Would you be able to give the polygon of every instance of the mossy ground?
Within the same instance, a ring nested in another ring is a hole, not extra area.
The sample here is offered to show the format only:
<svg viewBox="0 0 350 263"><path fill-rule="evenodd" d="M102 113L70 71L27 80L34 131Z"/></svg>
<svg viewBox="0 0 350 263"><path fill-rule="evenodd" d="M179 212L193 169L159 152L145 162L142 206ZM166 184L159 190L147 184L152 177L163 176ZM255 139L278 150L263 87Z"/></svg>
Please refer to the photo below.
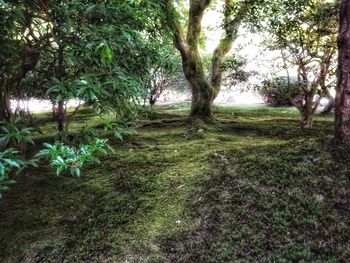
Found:
<svg viewBox="0 0 350 263"><path fill-rule="evenodd" d="M309 261L350 262L350 186L349 181L350 149L336 146L332 143L333 129L332 116L317 116L313 129L304 132L298 127L298 113L288 108L249 107L218 108L215 113L217 120L208 126L200 123L190 127L185 124L186 107L169 107L156 110L143 120L137 134L128 137L122 142L113 142L116 152L102 159L102 165L92 165L84 169L82 178L67 176L56 177L50 167L42 166L38 169L28 169L17 178L18 183L8 192L0 202L0 262L238 262L283 262ZM78 117L76 126L99 121L90 113ZM45 140L52 123L45 123L43 135L38 136L38 142Z"/></svg>

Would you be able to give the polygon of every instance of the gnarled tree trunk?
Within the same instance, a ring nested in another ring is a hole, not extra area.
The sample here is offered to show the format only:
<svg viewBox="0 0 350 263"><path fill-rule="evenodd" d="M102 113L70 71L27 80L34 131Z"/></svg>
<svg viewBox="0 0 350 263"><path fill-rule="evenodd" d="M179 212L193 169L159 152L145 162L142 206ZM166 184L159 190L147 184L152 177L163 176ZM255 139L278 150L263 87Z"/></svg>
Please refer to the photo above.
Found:
<svg viewBox="0 0 350 263"><path fill-rule="evenodd" d="M338 78L337 91L335 103L335 132L336 138L343 143L350 144L350 0L342 0L341 4L340 17L340 23L338 39L338 48L339 52L338 63Z"/></svg>
<svg viewBox="0 0 350 263"><path fill-rule="evenodd" d="M225 0L224 27L225 33L218 46L213 53L211 76L209 80L205 74L199 51L199 41L201 33L201 24L204 13L213 0L190 0L189 20L186 39L180 23L176 18L178 16L174 7L174 0L168 0L167 9L168 21L169 25L173 31L175 45L181 54L184 73L192 89L192 105L190 115L191 118L212 118L212 108L213 102L220 90L222 79L222 63L225 56L231 48L234 40L237 38L237 32L242 20L252 5L252 1L248 0L244 1L233 19L232 15L233 0Z"/></svg>

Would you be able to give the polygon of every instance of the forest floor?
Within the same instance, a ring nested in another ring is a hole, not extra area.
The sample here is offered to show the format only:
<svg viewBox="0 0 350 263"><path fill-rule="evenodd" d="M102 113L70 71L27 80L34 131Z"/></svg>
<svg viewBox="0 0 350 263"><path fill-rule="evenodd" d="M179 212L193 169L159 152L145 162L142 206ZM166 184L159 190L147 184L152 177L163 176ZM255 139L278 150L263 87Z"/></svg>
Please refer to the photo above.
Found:
<svg viewBox="0 0 350 263"><path fill-rule="evenodd" d="M216 122L209 124L200 123L190 126L186 125L187 107L158 107L142 120L136 134L127 136L122 143L110 140L116 152L102 159L102 164L85 167L80 178L66 175L56 177L54 169L44 165L37 169L27 169L16 178L18 182L0 199L0 262L195 262L316 262L350 262L350 149L333 145L333 116L317 116L312 130L303 131L299 128L297 111L286 108L252 107L229 107L215 109ZM93 114L88 112L78 116L76 127L87 123L92 125L99 120ZM46 140L54 123L45 123L44 135L38 135L36 147L41 147L41 142Z"/></svg>

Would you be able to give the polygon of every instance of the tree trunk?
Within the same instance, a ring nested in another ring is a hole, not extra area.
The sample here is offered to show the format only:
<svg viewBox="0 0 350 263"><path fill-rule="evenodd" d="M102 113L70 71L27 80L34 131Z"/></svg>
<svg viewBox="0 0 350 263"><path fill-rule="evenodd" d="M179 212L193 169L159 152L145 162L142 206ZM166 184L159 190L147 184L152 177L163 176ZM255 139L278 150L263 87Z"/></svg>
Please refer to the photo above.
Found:
<svg viewBox="0 0 350 263"><path fill-rule="evenodd" d="M11 75L1 74L0 79L0 119L9 119L13 114L11 107L10 97L14 91L14 87L18 87L21 81L26 77L27 73L35 68L39 60L40 54L37 50L27 46L22 49L21 54L21 59L18 63L21 65L17 73Z"/></svg>
<svg viewBox="0 0 350 263"><path fill-rule="evenodd" d="M2 76L0 90L0 120L9 120L12 115L11 103L10 99L11 85L11 78L6 76Z"/></svg>
<svg viewBox="0 0 350 263"><path fill-rule="evenodd" d="M65 125L66 119L65 102L66 101L62 99L57 102L57 116L58 132L61 134L61 139L65 139L62 136L64 136L66 131L66 123ZM60 82L63 76L63 70L64 50L64 46L59 46L58 53L58 65L56 70L56 74L57 78Z"/></svg>
<svg viewBox="0 0 350 263"><path fill-rule="evenodd" d="M58 132L60 133L64 133L65 129L65 112L64 101L62 100L58 102L57 113L56 117L57 115Z"/></svg>
<svg viewBox="0 0 350 263"><path fill-rule="evenodd" d="M301 112L301 120L300 118L301 128L304 129L308 129L312 128L314 114L313 113L306 110L303 112Z"/></svg>
<svg viewBox="0 0 350 263"><path fill-rule="evenodd" d="M190 114L190 117L193 118L197 117L203 119L210 119L213 117L212 106L214 98L214 93L213 89L209 83L204 80L202 82L196 83L190 83L190 84L192 88L192 102Z"/></svg>
<svg viewBox="0 0 350 263"><path fill-rule="evenodd" d="M57 118L57 102L52 99L51 101L52 109L52 120L56 120Z"/></svg>
<svg viewBox="0 0 350 263"><path fill-rule="evenodd" d="M184 73L191 87L192 93L192 105L190 113L190 118L213 118L212 107L213 101L219 93L222 81L222 63L225 56L231 48L234 40L237 36L237 32L242 20L252 6L252 1L248 0L244 1L235 16L236 17L232 17L232 9L234 5L234 0L225 0L224 25L224 35L214 52L212 62L211 77L210 81L206 78L203 67L199 51L199 45L201 33L201 24L204 13L213 0L190 0L190 6L187 33L186 39L180 23L176 18L181 16L178 14L174 15L176 12L174 5L174 0L168 0L168 3L166 12L168 16L169 24L173 31L175 46L180 51L182 59Z"/></svg>
<svg viewBox="0 0 350 263"><path fill-rule="evenodd" d="M350 144L350 0L342 0L340 10L340 18L339 23L340 23L338 39L338 48L339 52L338 63L338 77L337 90L335 104L335 135L338 140L343 143Z"/></svg>
<svg viewBox="0 0 350 263"><path fill-rule="evenodd" d="M313 120L316 111L320 103L321 97L317 98L316 101L314 101L317 90L317 85L315 85L310 87L308 91L304 89L304 93L302 97L298 98L298 100L291 100L291 103L299 110L300 114L300 120L301 128L303 129L307 129L312 128Z"/></svg>
<svg viewBox="0 0 350 263"><path fill-rule="evenodd" d="M312 124L314 115L313 107L314 103L313 101L314 97L312 94L308 93L306 93L305 96L305 100L304 105L301 111L300 110L301 117L300 121L301 123L301 128L303 129L307 129L312 128Z"/></svg>

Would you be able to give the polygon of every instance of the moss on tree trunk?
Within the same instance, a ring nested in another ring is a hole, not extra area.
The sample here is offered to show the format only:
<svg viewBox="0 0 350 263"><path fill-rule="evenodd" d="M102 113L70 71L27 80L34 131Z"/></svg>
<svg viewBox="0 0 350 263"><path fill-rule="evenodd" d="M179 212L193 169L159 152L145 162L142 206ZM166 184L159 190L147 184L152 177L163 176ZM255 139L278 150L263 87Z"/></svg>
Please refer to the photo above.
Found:
<svg viewBox="0 0 350 263"><path fill-rule="evenodd" d="M181 16L175 12L177 12L174 6L174 0L168 0L166 11L169 25L172 29L176 48L180 51L183 64L183 70L192 90L192 105L190 115L191 118L197 117L202 118L213 118L212 108L213 102L220 90L222 79L222 63L225 56L231 48L234 40L237 38L237 32L243 18L249 11L253 3L252 1L244 1L234 16L232 14L232 8L234 5L234 0L225 0L225 8L223 25L224 29L224 34L213 54L211 76L205 76L205 75L199 51L199 45L202 27L201 24L204 12L208 8L212 1L210 0L191 0L188 21L187 34L185 38L181 23L176 18Z"/></svg>

